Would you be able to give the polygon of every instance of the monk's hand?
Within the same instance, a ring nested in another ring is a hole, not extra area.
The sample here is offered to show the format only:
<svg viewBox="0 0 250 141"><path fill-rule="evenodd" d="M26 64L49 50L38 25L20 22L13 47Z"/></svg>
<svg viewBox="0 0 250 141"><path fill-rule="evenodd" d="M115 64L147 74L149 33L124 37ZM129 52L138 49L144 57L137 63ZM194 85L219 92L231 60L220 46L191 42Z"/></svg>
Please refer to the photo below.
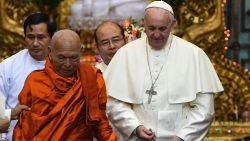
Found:
<svg viewBox="0 0 250 141"><path fill-rule="evenodd" d="M154 131L153 133L151 129L148 129L142 125L141 125L137 127L136 130L136 134L140 139L145 140L150 140L154 139L155 135Z"/></svg>
<svg viewBox="0 0 250 141"><path fill-rule="evenodd" d="M14 120L19 118L18 117L20 114L22 110L30 110L30 108L29 107L25 105L21 105L20 103L16 103L18 104L14 107L16 108L11 109L11 117L12 121L14 118Z"/></svg>
<svg viewBox="0 0 250 141"><path fill-rule="evenodd" d="M176 136L175 136L171 138L171 141L185 141L180 138Z"/></svg>
<svg viewBox="0 0 250 141"><path fill-rule="evenodd" d="M6 119L0 119L0 133L7 133L8 131L9 125L10 127L10 122L8 118L4 118Z"/></svg>

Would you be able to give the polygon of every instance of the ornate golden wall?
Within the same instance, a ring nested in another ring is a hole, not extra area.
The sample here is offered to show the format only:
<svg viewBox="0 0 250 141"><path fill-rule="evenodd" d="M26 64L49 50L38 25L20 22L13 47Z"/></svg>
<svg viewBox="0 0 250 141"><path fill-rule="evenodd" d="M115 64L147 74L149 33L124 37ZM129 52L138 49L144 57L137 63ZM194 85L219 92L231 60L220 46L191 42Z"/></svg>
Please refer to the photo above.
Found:
<svg viewBox="0 0 250 141"><path fill-rule="evenodd" d="M224 4L222 0L204 0L194 1L188 0L184 5L179 8L178 19L179 24L177 28L177 34L181 36L185 39L192 42L200 47L207 53L213 64L220 78L225 89L223 93L216 95L216 106L215 104L216 112L216 120L221 121L231 121L242 120L241 112L243 113L244 106L250 106L250 76L248 71L241 67L236 63L229 60L225 58L224 53L227 48L228 30L224 26L223 16Z"/></svg>
<svg viewBox="0 0 250 141"><path fill-rule="evenodd" d="M223 121L231 121L240 122L244 120L242 116L245 106L250 107L250 74L246 69L242 68L236 63L225 58L224 53L227 48L227 40L230 32L224 27L223 15L224 5L223 0L186 0L183 5L174 6L175 11L178 24L175 30L175 34L201 47L207 53L215 68L226 91L215 95L216 121L220 122ZM62 0L56 8L51 13L49 6L41 7L29 0L0 0L0 15L1 13L0 22L0 60L9 56L24 48L24 44L22 26L23 21L31 12L42 11L48 13L54 18L58 24L59 28L68 28L67 17L70 13L69 7L75 0ZM90 37L91 33L82 32L81 36L83 44L91 50L91 44L95 40L84 37ZM216 123L215 128L210 130L217 130L221 125ZM211 131L211 135L216 134Z"/></svg>

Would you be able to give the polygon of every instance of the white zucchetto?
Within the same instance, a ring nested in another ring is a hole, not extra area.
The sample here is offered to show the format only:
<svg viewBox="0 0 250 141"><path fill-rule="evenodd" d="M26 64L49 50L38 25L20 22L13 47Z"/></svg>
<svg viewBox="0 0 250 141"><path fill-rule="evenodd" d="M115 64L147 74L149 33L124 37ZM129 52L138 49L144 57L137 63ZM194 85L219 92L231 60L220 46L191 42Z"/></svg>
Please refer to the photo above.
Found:
<svg viewBox="0 0 250 141"><path fill-rule="evenodd" d="M149 8L160 8L164 9L168 11L172 14L174 15L174 13L172 7L167 3L163 1L154 1L148 5L145 9L145 10Z"/></svg>

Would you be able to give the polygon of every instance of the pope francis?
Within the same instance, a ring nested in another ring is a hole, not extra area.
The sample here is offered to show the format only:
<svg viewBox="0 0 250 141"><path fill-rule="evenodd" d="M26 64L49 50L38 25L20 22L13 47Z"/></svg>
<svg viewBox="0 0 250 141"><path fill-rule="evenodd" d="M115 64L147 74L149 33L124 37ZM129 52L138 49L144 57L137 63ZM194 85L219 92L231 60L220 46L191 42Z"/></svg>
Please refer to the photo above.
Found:
<svg viewBox="0 0 250 141"><path fill-rule="evenodd" d="M175 25L174 13L171 6L162 1L155 1L146 6L144 17L146 36L127 44L118 51L110 63L104 75L106 82L107 91L109 96L107 107L107 113L110 120L123 136L125 140L145 140L168 141L201 141L207 133L214 116L214 99L213 94L224 90L221 83L209 59L202 49L193 44L175 36L171 32Z"/></svg>

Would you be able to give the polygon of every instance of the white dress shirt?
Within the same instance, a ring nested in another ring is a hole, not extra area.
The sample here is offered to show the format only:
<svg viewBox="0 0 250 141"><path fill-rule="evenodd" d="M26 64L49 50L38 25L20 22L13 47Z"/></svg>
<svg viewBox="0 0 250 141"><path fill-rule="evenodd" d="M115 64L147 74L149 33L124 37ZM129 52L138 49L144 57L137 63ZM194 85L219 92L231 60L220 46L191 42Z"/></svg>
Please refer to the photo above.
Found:
<svg viewBox="0 0 250 141"><path fill-rule="evenodd" d="M102 73L104 73L107 67L107 66L103 61L101 62L96 64L95 67L99 69Z"/></svg>
<svg viewBox="0 0 250 141"><path fill-rule="evenodd" d="M4 60L0 63L0 94L4 96L6 100L5 103L5 107L8 112L9 110L9 117L10 115L10 109L15 107L18 101L18 95L19 93L22 89L26 78L32 71L37 69L41 69L44 67L45 61L37 61L31 57L27 49L25 49ZM17 121L13 120L11 123L7 136L6 141L11 141L12 139L13 129Z"/></svg>

